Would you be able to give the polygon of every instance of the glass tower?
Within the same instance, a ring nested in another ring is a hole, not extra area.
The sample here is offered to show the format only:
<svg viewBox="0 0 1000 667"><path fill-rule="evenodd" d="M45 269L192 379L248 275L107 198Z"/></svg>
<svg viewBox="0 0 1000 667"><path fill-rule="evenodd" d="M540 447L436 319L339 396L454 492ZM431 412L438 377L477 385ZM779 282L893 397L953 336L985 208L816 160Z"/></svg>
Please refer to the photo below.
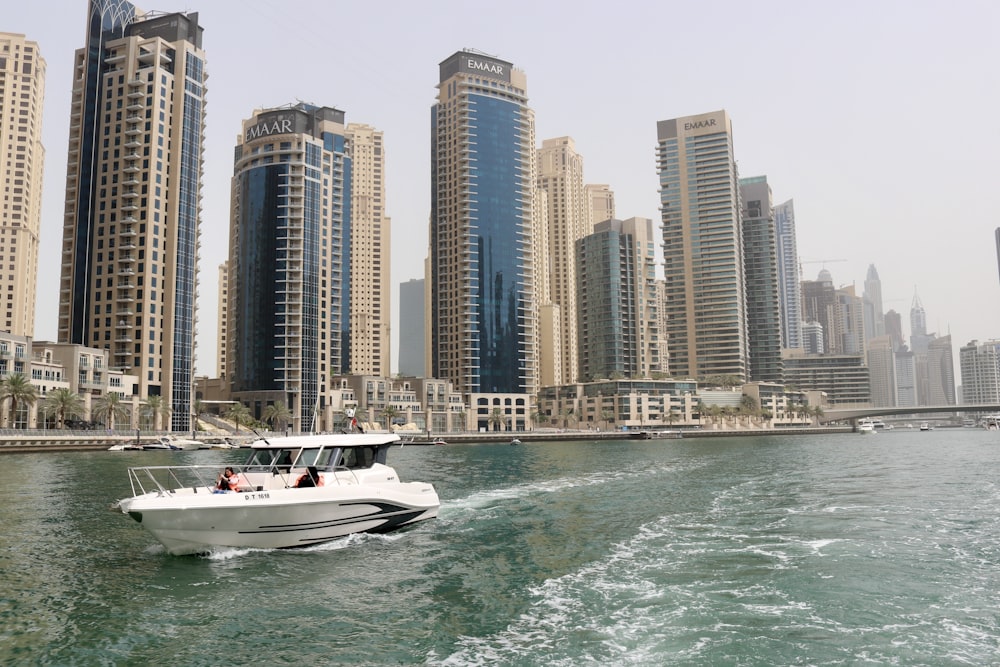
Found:
<svg viewBox="0 0 1000 667"><path fill-rule="evenodd" d="M115 368L138 376L141 396L162 395L170 408L172 430L191 429L199 233L206 83L205 58L197 13L146 15L129 3L118 0L90 0L86 48L76 50L68 157L59 308L59 341L109 349Z"/></svg>
<svg viewBox="0 0 1000 667"><path fill-rule="evenodd" d="M793 199L774 207L779 293L781 316L782 346L789 349L799 349L803 348L801 292L801 280L797 250L794 207Z"/></svg>
<svg viewBox="0 0 1000 667"><path fill-rule="evenodd" d="M743 207L743 219L744 270L746 285L747 338L749 351L749 380L756 382L783 382L781 331L781 318L779 296L778 258L776 244L777 239L773 211L771 189L765 176L739 179Z"/></svg>
<svg viewBox="0 0 1000 667"><path fill-rule="evenodd" d="M532 205L535 184L534 115L527 105L526 76L507 62L472 51L459 51L441 63L437 102L431 109L431 140L430 299L430 346L433 377L450 380L461 393L534 393L537 375L534 276L531 242L533 228Z"/></svg>
<svg viewBox="0 0 1000 667"><path fill-rule="evenodd" d="M351 161L345 149L344 111L299 103L295 106L257 111L245 122L235 150L230 238L227 373L234 397L248 405L257 418L268 404L282 403L291 410L293 431L311 432L315 413L322 410L327 378L348 372L349 332L350 219Z"/></svg>

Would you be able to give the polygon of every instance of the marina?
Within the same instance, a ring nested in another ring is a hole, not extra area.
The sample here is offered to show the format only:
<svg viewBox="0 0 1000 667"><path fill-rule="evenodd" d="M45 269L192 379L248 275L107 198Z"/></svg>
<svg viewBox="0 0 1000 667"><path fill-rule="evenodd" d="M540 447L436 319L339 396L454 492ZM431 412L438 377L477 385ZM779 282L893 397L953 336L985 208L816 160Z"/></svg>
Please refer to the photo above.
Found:
<svg viewBox="0 0 1000 667"><path fill-rule="evenodd" d="M130 493L128 467L194 465L216 470L246 462L247 450L13 453L0 470L1 525L8 548L0 554L2 600L0 660L3 664L204 664L268 660L275 664L685 664L992 664L1000 637L995 582L1000 579L1000 488L994 476L1000 453L995 431L957 428L920 433L914 427L863 439L843 433L639 440L570 440L509 446L509 439L435 447L393 446L389 458L402 478L432 483L442 502L437 518L389 534L356 534L296 550L232 548L205 555L171 556L138 524L107 508Z"/></svg>

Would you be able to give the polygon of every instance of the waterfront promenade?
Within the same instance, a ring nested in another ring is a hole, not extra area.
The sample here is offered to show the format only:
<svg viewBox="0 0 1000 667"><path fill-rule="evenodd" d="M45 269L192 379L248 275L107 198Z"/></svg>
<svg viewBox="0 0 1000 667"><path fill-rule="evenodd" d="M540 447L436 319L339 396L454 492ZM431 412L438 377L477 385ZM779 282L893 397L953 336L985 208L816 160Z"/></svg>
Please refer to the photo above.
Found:
<svg viewBox="0 0 1000 667"><path fill-rule="evenodd" d="M135 432L121 431L67 430L56 429L40 430L0 429L0 454L20 452L105 450L115 444L155 443L168 432L142 432L137 436ZM467 443L505 443L516 437L524 444L532 443L589 440L622 440L631 438L633 433L617 431L546 429L537 431L459 432L428 436L424 433L399 432L404 445L431 445L438 437L450 444ZM848 426L804 426L769 428L716 428L712 426L700 428L649 429L651 434L681 432L681 438L695 438L733 436L778 436L829 433L849 433L852 429ZM210 445L228 441L246 444L257 437L253 433L244 431L238 435L224 435L198 432L196 439ZM654 439L667 439L670 435L654 435ZM276 437L275 433L267 433L264 437Z"/></svg>

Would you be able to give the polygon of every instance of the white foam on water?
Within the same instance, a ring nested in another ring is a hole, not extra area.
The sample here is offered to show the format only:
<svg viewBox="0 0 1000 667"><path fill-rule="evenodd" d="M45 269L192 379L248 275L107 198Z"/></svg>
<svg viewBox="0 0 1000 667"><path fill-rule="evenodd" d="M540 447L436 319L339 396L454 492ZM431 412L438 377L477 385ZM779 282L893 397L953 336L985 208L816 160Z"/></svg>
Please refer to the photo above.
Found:
<svg viewBox="0 0 1000 667"><path fill-rule="evenodd" d="M555 665L599 664L659 664L657 648L663 640L660 628L685 612L682 605L667 607L663 603L669 592L655 580L657 574L667 567L671 556L666 544L669 533L661 520L641 527L636 536L614 546L607 556L560 577L549 579L527 590L533 600L527 611L500 632L484 637L460 637L454 653L441 659L434 655L429 656L428 663L448 665L480 665L517 663Z"/></svg>

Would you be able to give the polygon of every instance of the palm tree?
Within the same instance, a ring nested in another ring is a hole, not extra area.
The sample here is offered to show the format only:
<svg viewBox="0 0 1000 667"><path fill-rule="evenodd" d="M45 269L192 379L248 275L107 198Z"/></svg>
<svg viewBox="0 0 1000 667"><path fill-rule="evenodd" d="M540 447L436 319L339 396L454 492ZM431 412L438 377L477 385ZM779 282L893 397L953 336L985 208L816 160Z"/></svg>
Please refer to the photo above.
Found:
<svg viewBox="0 0 1000 667"><path fill-rule="evenodd" d="M391 430L392 421L398 414L398 412L394 406L391 405L387 405L380 411L380 416L386 419L386 430Z"/></svg>
<svg viewBox="0 0 1000 667"><path fill-rule="evenodd" d="M83 399L80 395L65 388L58 388L47 393L45 400L45 410L58 416L59 427L64 428L66 418L72 418L80 416L84 413L84 403Z"/></svg>
<svg viewBox="0 0 1000 667"><path fill-rule="evenodd" d="M142 415L151 421L153 430L160 430L160 416L169 416L171 409L166 403L162 395L149 395L142 403Z"/></svg>
<svg viewBox="0 0 1000 667"><path fill-rule="evenodd" d="M14 428L16 424L17 407L19 403L30 406L35 404L37 400L37 390L30 382L26 376L20 373L14 373L4 378L0 383L0 405L4 401L9 399L11 403L9 425Z"/></svg>
<svg viewBox="0 0 1000 667"><path fill-rule="evenodd" d="M488 424L492 430L498 431L500 430L499 426L505 423L504 417L500 407L495 407L488 418Z"/></svg>
<svg viewBox="0 0 1000 667"><path fill-rule="evenodd" d="M91 416L105 423L109 429L114 429L116 420L124 420L128 415L128 406L121 401L121 395L112 391L103 395L94 402Z"/></svg>
<svg viewBox="0 0 1000 667"><path fill-rule="evenodd" d="M226 413L226 418L234 422L236 427L236 433L239 434L240 423L248 423L251 416L248 408L241 403L237 402L229 407Z"/></svg>
<svg viewBox="0 0 1000 667"><path fill-rule="evenodd" d="M200 399L196 399L193 406L194 414L194 418L195 430L200 430L199 415L204 412L204 403Z"/></svg>
<svg viewBox="0 0 1000 667"><path fill-rule="evenodd" d="M602 410L600 414L600 420L604 421L606 430L609 428L610 422L614 417L614 415L611 411L607 410Z"/></svg>
<svg viewBox="0 0 1000 667"><path fill-rule="evenodd" d="M283 401L279 401L275 403L267 405L262 412L262 420L270 424L272 429L277 430L284 430L286 424L292 419L293 415L291 409L287 407Z"/></svg>

